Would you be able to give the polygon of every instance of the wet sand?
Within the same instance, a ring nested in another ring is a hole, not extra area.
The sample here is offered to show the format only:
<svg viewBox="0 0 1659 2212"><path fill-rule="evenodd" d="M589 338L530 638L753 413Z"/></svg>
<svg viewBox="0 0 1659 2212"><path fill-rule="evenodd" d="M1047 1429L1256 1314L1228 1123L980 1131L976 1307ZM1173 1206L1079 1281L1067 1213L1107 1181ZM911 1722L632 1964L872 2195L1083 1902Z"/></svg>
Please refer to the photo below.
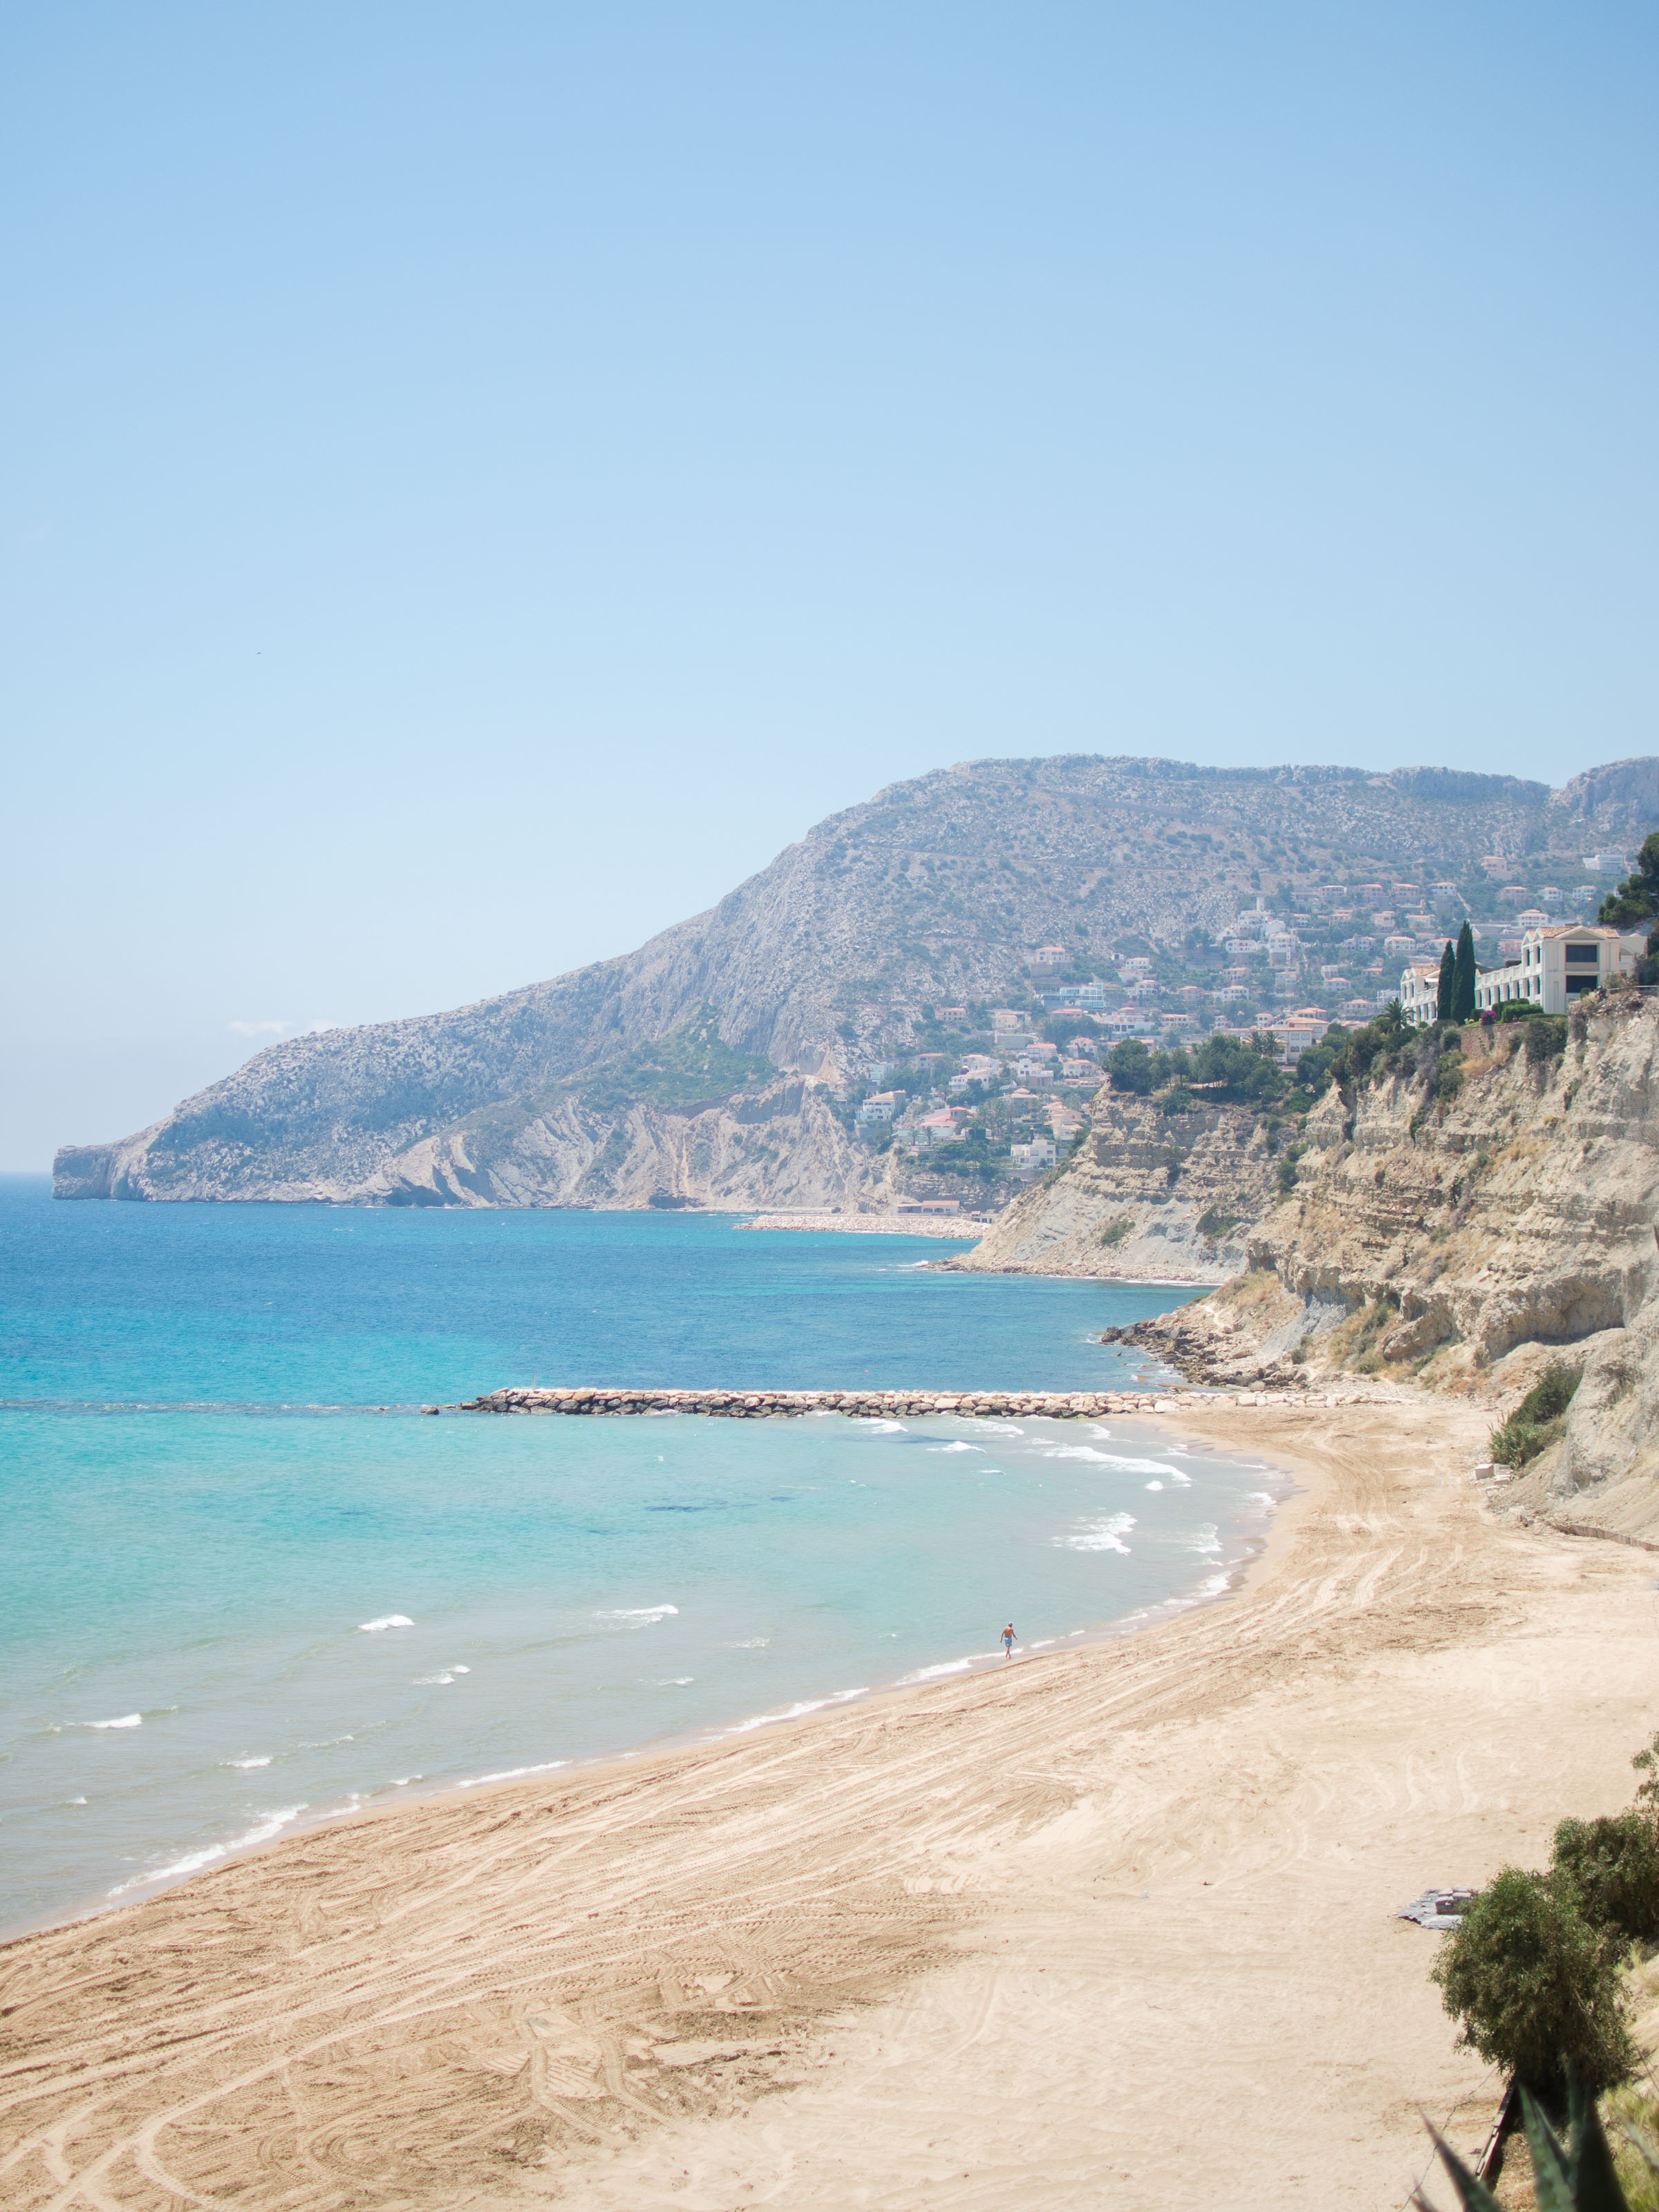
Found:
<svg viewBox="0 0 1659 2212"><path fill-rule="evenodd" d="M1455 2039L1426 1977L1437 1938L1390 1916L1431 1882L1478 1882L1506 1859L1540 1863L1556 1820L1628 1802L1630 1756L1650 1730L1658 1607L1652 1558L1626 1547L1498 1524L1468 1478L1486 1426L1479 1413L1427 1401L1167 1416L1169 1431L1256 1447L1303 1484L1241 1595L1142 1634L893 1694L757 1735L364 1817L252 1855L126 1911L21 1940L0 1953L0 2204L27 2208L355 2207L807 2208L1159 2207L1397 2208L1425 2163L1419 2105L1472 2146L1485 2134L1497 2087Z"/></svg>

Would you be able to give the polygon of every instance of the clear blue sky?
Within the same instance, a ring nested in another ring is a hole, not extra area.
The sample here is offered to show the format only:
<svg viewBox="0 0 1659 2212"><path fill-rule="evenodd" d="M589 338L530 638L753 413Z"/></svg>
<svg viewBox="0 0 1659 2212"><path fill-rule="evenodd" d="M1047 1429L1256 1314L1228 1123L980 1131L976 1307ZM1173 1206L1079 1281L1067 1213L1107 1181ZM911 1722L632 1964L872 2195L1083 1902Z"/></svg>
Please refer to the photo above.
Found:
<svg viewBox="0 0 1659 2212"><path fill-rule="evenodd" d="M1634 4L1060 4L890 0L822 6L294 0L267 9L80 0L7 11L0 30L0 249L4 252L6 906L0 1167L44 1165L54 1143L124 1134L246 1054L264 1024L366 1020L455 1004L622 949L715 898L820 816L893 780L969 756L1101 750L1224 761L1441 762L1560 781L1590 762L1655 750L1656 17Z"/></svg>

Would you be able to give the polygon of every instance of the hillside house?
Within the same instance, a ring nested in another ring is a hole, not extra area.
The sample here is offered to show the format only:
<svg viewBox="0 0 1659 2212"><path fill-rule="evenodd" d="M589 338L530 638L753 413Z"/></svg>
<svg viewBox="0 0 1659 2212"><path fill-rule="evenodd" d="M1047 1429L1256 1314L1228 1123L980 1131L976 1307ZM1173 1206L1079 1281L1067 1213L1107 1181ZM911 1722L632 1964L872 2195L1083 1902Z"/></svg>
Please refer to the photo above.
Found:
<svg viewBox="0 0 1659 2212"><path fill-rule="evenodd" d="M1054 969L1066 965L1068 957L1066 948L1056 945L1048 945L1036 949L1029 955L1028 966L1038 969Z"/></svg>
<svg viewBox="0 0 1659 2212"><path fill-rule="evenodd" d="M873 1093L863 1101L857 1109L857 1121L866 1124L890 1122L905 1102L902 1094L891 1091Z"/></svg>
<svg viewBox="0 0 1659 2212"><path fill-rule="evenodd" d="M927 1114L898 1133L905 1143L913 1150L921 1151L952 1141L957 1133L957 1121L965 1109L945 1107Z"/></svg>
<svg viewBox="0 0 1659 2212"><path fill-rule="evenodd" d="M1415 1025L1426 1025L1437 1020L1439 963L1413 963L1403 970L1397 995L1404 1018Z"/></svg>
<svg viewBox="0 0 1659 2212"><path fill-rule="evenodd" d="M1547 1013L1565 1013L1575 999L1601 988L1618 975L1632 976L1645 950L1645 932L1624 936L1609 926L1566 924L1528 930L1518 946L1518 957L1477 976L1476 1010L1497 1010L1508 1004L1527 1001Z"/></svg>

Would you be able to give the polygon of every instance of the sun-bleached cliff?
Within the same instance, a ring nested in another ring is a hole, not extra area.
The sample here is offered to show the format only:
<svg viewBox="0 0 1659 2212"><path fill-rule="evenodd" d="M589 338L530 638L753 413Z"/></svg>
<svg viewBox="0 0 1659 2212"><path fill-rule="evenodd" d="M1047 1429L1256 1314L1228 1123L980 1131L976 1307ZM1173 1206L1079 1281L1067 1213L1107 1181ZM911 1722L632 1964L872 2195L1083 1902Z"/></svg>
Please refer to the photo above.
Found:
<svg viewBox="0 0 1659 2212"><path fill-rule="evenodd" d="M995 1222L977 1249L947 1263L955 1269L1220 1284L1248 1263L1249 1233L1274 1200L1275 1169L1264 1130L1250 1109L1221 1104L1171 1117L1153 1101L1116 1098L1104 1087L1095 1101L1090 1128L1075 1156L1018 1199Z"/></svg>
<svg viewBox="0 0 1659 2212"><path fill-rule="evenodd" d="M1135 1335L1198 1379L1317 1383L1323 1376L1361 1371L1487 1401L1501 1413L1553 1363L1583 1370L1561 1438L1529 1475L1530 1494L1559 1501L1592 1490L1593 1518L1611 1527L1650 1528L1659 1521L1659 1003L1632 992L1576 1012L1559 1052L1541 1024L1464 1032L1460 1054L1426 1037L1406 1068L1346 1093L1334 1088L1310 1111L1292 1189L1253 1226L1245 1268L1206 1297L1136 1328Z"/></svg>

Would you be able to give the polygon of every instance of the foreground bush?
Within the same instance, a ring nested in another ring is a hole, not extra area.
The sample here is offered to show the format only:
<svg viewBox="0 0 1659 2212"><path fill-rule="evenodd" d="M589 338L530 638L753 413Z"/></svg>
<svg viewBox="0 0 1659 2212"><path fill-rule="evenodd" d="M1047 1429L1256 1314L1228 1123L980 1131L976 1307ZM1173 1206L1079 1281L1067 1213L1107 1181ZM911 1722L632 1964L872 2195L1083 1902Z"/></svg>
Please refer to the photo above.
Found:
<svg viewBox="0 0 1659 2212"><path fill-rule="evenodd" d="M1540 2212L1640 2212L1624 2191L1594 2098L1585 2094L1575 2079L1570 2085L1571 2120L1565 2145L1523 2087L1520 2100L1534 2171L1535 2202ZM1437 2149L1451 2174L1464 2212L1502 2212L1498 2199L1455 2154L1437 2132L1431 2129ZM1413 2203L1419 2212L1433 2212L1420 2191L1413 2191Z"/></svg>
<svg viewBox="0 0 1659 2212"><path fill-rule="evenodd" d="M1573 1883L1559 1869L1542 1875L1506 1868L1473 1900L1456 1932L1447 1936L1432 1972L1447 2010L1461 2021L1462 2039L1490 2063L1499 2065L1555 2110L1563 2105L1569 2069L1591 2095L1625 2078L1635 2063L1635 2052L1621 2014L1619 1973L1626 1940L1615 1929L1594 1927L1582 1916Z"/></svg>

